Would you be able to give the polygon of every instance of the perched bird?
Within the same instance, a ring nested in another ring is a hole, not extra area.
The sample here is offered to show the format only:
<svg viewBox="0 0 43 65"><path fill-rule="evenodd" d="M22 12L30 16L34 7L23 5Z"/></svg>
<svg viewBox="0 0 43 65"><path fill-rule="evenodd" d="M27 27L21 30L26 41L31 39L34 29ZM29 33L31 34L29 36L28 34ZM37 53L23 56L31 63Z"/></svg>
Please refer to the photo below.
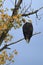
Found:
<svg viewBox="0 0 43 65"><path fill-rule="evenodd" d="M30 40L33 34L33 28L32 21L30 19L28 23L27 21L23 26L23 33L25 40L29 43Z"/></svg>

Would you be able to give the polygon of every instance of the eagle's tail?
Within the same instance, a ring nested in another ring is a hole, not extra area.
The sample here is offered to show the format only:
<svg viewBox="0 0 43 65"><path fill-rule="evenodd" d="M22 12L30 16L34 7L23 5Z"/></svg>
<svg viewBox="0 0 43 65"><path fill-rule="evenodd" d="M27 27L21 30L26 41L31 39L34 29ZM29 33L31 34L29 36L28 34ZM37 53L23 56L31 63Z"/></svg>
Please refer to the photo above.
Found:
<svg viewBox="0 0 43 65"><path fill-rule="evenodd" d="M29 43L30 41L30 39L26 38L26 42Z"/></svg>

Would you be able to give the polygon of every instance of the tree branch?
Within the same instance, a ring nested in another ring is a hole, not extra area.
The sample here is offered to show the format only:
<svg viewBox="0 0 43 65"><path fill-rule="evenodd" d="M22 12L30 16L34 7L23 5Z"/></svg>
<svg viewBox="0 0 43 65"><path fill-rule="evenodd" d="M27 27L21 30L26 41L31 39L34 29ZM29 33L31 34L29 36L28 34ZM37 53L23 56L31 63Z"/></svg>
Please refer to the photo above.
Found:
<svg viewBox="0 0 43 65"><path fill-rule="evenodd" d="M24 14L28 11L32 4L32 0L31 1L29 5L25 11Z"/></svg>
<svg viewBox="0 0 43 65"><path fill-rule="evenodd" d="M39 10L43 9L43 7L40 8L34 11L30 12L27 14L22 14L22 16L26 16L36 14Z"/></svg>
<svg viewBox="0 0 43 65"><path fill-rule="evenodd" d="M22 0L18 0L18 3L16 4L12 14L12 16L15 15L17 15L18 11L20 7L20 5L22 2Z"/></svg>
<svg viewBox="0 0 43 65"><path fill-rule="evenodd" d="M32 0L31 1L28 7L27 6L27 5L24 6L20 13L22 13L25 9L24 15L26 13L31 6L32 4ZM27 7L27 8L26 9L26 7Z"/></svg>
<svg viewBox="0 0 43 65"><path fill-rule="evenodd" d="M8 46L15 44L25 39L23 38L15 42L8 44L6 44L2 49L1 47L0 52L5 49L10 49ZM33 36L41 33L42 32L37 32L39 33L34 33Z"/></svg>
<svg viewBox="0 0 43 65"><path fill-rule="evenodd" d="M12 16L15 15L17 15L17 10L19 9L20 5L22 2L22 0L18 0L18 4L17 2L16 6L13 11ZM6 36L6 35L12 27L8 29L7 28L6 33L4 31L0 37L0 45L1 45ZM11 21L12 22L15 20Z"/></svg>
<svg viewBox="0 0 43 65"><path fill-rule="evenodd" d="M17 0L15 0L15 7L16 9L16 4Z"/></svg>

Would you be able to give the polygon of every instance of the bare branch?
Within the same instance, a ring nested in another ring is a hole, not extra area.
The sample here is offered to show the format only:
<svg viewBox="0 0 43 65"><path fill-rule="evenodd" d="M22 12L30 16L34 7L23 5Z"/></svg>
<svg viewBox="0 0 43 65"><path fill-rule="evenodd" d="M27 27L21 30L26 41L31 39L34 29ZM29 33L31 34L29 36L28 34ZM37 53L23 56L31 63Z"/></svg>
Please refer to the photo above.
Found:
<svg viewBox="0 0 43 65"><path fill-rule="evenodd" d="M0 52L5 49L11 49L9 48L8 48L7 44L3 46L0 50Z"/></svg>
<svg viewBox="0 0 43 65"><path fill-rule="evenodd" d="M23 38L15 42L9 44L6 46L9 46L13 44L15 44L25 39ZM39 33L34 33L33 36L41 33L42 32L37 32Z"/></svg>
<svg viewBox="0 0 43 65"><path fill-rule="evenodd" d="M18 12L17 12L20 7L20 6L22 2L22 0L18 0L18 2L15 7L13 11L12 16L15 15L17 15Z"/></svg>
<svg viewBox="0 0 43 65"><path fill-rule="evenodd" d="M0 52L5 49L10 49L8 46L15 44L25 39L23 38L15 42L8 44L6 44L2 49L1 47ZM42 32L37 32L39 33L34 33L33 36L41 33Z"/></svg>
<svg viewBox="0 0 43 65"><path fill-rule="evenodd" d="M18 0L17 6L16 4L16 6L18 10L22 2L22 0Z"/></svg>
<svg viewBox="0 0 43 65"><path fill-rule="evenodd" d="M16 9L16 4L17 0L15 0L15 7Z"/></svg>
<svg viewBox="0 0 43 65"><path fill-rule="evenodd" d="M27 14L22 14L22 16L26 16L36 14L39 10L43 9L43 7L40 8Z"/></svg>

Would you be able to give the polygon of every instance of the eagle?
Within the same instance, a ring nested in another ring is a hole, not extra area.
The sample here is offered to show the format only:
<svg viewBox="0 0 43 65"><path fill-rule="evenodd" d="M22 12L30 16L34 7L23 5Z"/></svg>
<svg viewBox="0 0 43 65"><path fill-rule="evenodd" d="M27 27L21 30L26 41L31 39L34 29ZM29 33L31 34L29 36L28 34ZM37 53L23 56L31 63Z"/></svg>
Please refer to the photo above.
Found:
<svg viewBox="0 0 43 65"><path fill-rule="evenodd" d="M29 43L30 40L33 34L33 28L32 21L30 19L28 23L27 21L23 26L22 29L23 27L23 31L24 39Z"/></svg>

